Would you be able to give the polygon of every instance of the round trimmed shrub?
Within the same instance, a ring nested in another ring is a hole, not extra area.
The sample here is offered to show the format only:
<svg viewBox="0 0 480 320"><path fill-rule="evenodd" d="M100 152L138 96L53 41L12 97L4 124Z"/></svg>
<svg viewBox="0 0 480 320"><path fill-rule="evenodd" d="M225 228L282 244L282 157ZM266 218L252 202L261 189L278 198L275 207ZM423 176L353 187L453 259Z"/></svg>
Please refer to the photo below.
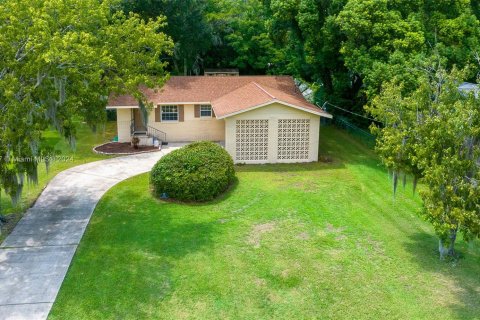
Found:
<svg viewBox="0 0 480 320"><path fill-rule="evenodd" d="M151 172L151 182L156 196L161 196L165 195L171 198L186 201L205 201L212 200L227 189L234 180L235 174L233 161L228 152L216 143L205 141L193 143L172 152L164 156L156 163Z"/></svg>

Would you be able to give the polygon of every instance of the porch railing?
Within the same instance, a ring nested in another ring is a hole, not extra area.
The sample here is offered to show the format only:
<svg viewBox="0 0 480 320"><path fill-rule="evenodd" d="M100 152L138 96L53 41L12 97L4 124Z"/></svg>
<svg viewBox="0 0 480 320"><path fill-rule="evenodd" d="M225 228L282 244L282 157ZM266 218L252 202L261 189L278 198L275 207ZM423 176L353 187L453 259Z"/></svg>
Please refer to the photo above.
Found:
<svg viewBox="0 0 480 320"><path fill-rule="evenodd" d="M129 127L130 133L131 136L138 135L146 135L150 137L152 137L156 139L161 143L167 142L166 141L167 137L166 133L151 126L146 126L144 130L136 130L134 121L133 119L130 121L123 121L118 123L124 128L127 126Z"/></svg>
<svg viewBox="0 0 480 320"><path fill-rule="evenodd" d="M162 131L147 125L147 135L156 138L160 143L166 142L166 133Z"/></svg>

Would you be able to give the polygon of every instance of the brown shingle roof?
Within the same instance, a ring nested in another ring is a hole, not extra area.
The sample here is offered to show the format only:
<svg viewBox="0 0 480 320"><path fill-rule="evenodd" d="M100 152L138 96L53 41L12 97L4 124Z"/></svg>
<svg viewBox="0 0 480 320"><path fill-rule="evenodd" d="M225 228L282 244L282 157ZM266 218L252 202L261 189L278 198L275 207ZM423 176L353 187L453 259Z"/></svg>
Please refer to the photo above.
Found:
<svg viewBox="0 0 480 320"><path fill-rule="evenodd" d="M272 100L272 97L253 81L237 89L215 100L211 103L215 113L216 117L221 118L229 114L236 113L243 110L247 110L259 105L265 104Z"/></svg>
<svg viewBox="0 0 480 320"><path fill-rule="evenodd" d="M231 115L240 113L261 106L276 102L281 103L318 114L326 117L330 117L330 115L314 105L306 101L301 95L288 93L280 90L261 85L255 82L250 82L250 83L223 96L216 100L212 101L212 106L218 118L223 118Z"/></svg>
<svg viewBox="0 0 480 320"><path fill-rule="evenodd" d="M273 101L283 102L328 117L327 113L306 101L290 76L235 76L213 77L189 76L172 76L161 89L143 89L148 100L155 104L164 104L211 103L218 118L232 113L236 113ZM127 95L111 96L107 105L111 107L120 106L137 106L138 102L133 97Z"/></svg>

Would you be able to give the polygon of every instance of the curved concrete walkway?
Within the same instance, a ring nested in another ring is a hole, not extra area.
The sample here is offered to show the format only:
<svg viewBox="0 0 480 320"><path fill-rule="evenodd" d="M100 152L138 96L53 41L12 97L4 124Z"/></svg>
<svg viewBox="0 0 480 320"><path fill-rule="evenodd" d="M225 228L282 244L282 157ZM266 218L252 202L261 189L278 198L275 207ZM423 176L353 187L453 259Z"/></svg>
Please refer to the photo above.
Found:
<svg viewBox="0 0 480 320"><path fill-rule="evenodd" d="M0 319L26 319L31 320L46 319L66 274L71 261L97 203L108 189L123 180L136 175L150 171L153 165L165 154L181 146L181 144L171 145L159 152L148 153L109 159L90 163L69 169L58 174L47 186L32 208L30 208L11 233L0 246Z"/></svg>

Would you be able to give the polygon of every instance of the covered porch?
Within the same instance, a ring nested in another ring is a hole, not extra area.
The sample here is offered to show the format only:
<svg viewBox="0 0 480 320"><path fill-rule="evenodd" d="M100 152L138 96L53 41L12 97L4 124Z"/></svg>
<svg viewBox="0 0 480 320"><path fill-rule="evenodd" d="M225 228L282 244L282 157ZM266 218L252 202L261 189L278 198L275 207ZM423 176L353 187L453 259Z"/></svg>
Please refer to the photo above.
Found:
<svg viewBox="0 0 480 320"><path fill-rule="evenodd" d="M119 142L130 142L133 136L140 138L140 145L153 145L158 144L191 142L204 140L217 142L225 146L225 121L222 119L217 119L212 111L209 115L204 115L199 112L199 105L191 105L159 105L148 112L146 122L141 111L138 106L112 107L117 113L117 129Z"/></svg>
<svg viewBox="0 0 480 320"><path fill-rule="evenodd" d="M140 141L139 145L150 146L158 146L167 143L167 134L164 132L150 125L148 122L146 125L139 107L130 107L128 108L116 108L117 112L117 124L118 142L130 142L133 136L138 137Z"/></svg>

